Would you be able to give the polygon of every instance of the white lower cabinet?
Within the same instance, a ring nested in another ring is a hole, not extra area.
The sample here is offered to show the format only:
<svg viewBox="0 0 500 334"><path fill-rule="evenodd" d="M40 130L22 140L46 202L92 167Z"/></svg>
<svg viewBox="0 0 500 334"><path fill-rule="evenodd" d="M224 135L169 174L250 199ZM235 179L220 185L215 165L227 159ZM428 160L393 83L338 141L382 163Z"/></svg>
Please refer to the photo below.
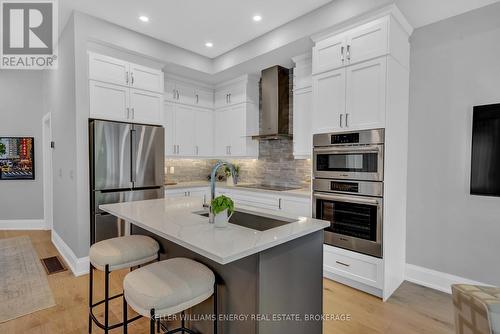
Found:
<svg viewBox="0 0 500 334"><path fill-rule="evenodd" d="M335 280L339 277L350 281L355 284L349 284L370 293L374 292L373 288L381 291L383 288L383 260L381 259L324 244L324 273L326 277L331 278ZM341 283L348 283L345 280Z"/></svg>
<svg viewBox="0 0 500 334"><path fill-rule="evenodd" d="M191 188L176 188L172 189L166 188L165 191L165 197L167 198L190 197L198 197L202 199L204 204L208 204L210 197L210 192L208 188L204 187L195 187Z"/></svg>

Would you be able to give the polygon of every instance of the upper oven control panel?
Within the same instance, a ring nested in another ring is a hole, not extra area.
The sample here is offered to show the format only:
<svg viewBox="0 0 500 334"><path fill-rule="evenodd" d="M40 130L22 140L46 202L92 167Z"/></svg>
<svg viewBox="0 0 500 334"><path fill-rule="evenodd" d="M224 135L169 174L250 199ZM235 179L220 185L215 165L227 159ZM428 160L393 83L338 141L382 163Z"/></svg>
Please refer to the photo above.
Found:
<svg viewBox="0 0 500 334"><path fill-rule="evenodd" d="M313 137L313 145L316 147L328 146L347 145L360 145L379 144L383 144L384 142L385 133L384 129L374 129L372 130L368 130L345 132L332 133L320 134L315 134Z"/></svg>

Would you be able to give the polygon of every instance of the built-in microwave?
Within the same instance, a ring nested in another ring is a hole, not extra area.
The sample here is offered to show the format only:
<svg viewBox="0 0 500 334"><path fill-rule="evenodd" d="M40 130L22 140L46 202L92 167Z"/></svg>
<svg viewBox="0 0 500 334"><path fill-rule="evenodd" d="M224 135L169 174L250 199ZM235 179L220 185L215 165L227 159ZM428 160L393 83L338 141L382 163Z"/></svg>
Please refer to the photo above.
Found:
<svg viewBox="0 0 500 334"><path fill-rule="evenodd" d="M364 131L322 134L318 134L314 135L313 140L314 147L313 152L313 173L315 178L324 178L375 181L383 181L384 147L384 129L377 129Z"/></svg>

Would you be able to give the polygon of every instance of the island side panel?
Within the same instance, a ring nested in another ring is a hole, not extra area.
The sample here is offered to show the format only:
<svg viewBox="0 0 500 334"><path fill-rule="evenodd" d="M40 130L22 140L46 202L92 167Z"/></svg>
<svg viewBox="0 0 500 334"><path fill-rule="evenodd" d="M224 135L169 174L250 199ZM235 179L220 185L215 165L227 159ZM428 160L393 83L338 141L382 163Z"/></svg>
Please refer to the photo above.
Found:
<svg viewBox="0 0 500 334"><path fill-rule="evenodd" d="M159 242L161 249L161 260L178 257L183 257L192 259L204 264L214 272L217 278L218 288L218 311L220 315L251 315L257 313L258 279L258 267L259 255L257 254L245 258L225 265L222 265L198 254L137 226L131 224L131 233L150 236ZM234 333L257 334L257 322L248 317L248 320L239 320L219 322L218 334L230 334ZM210 297L208 300L194 307L188 312L193 316L213 314L213 301ZM211 321L194 321L188 324L196 332L209 334L213 332L213 326Z"/></svg>
<svg viewBox="0 0 500 334"><path fill-rule="evenodd" d="M322 315L323 307L323 248L324 234L322 230L262 252L259 256L259 277L258 288L259 292L258 309L260 315L281 314L293 315L298 314L304 320L306 315ZM282 320L277 322L269 321L258 321L258 334L322 334L322 321L308 321Z"/></svg>

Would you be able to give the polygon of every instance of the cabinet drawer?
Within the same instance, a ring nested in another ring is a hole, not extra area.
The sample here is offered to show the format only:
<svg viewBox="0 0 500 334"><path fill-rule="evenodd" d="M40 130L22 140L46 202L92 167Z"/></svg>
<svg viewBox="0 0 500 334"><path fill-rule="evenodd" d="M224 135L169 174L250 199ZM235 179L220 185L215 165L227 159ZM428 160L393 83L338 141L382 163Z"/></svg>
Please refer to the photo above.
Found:
<svg viewBox="0 0 500 334"><path fill-rule="evenodd" d="M235 202L235 206L241 205L253 208L259 208L273 210L280 210L280 199L276 196L277 197L268 196L264 196L258 192L254 195L233 191L229 191L225 189L222 189L217 191L219 195L220 193L229 197Z"/></svg>
<svg viewBox="0 0 500 334"><path fill-rule="evenodd" d="M333 273L364 284L378 288L383 288L383 260L365 255L352 252L327 245L324 245L324 269Z"/></svg>

